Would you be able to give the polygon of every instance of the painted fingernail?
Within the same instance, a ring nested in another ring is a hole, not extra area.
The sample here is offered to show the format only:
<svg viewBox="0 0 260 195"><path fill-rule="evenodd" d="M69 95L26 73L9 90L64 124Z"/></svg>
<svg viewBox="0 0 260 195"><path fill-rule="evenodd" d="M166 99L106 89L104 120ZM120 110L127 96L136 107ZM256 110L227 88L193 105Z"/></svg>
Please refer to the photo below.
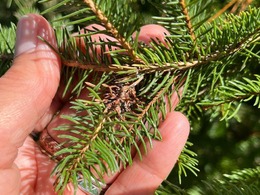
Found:
<svg viewBox="0 0 260 195"><path fill-rule="evenodd" d="M39 39L39 37L41 37L45 40L49 42L53 45L56 45L55 40L54 34L50 26L46 20L41 16L34 14L28 14L30 15L23 16L19 21L17 26L16 39L15 52L15 56L17 56L23 53L27 53L35 51L37 49L50 49L46 43Z"/></svg>
<svg viewBox="0 0 260 195"><path fill-rule="evenodd" d="M37 40L36 31L36 27L37 25L35 21L32 17L28 16L23 16L19 21L17 27L16 37L15 56L17 56L23 53L28 52L34 49L35 49Z"/></svg>

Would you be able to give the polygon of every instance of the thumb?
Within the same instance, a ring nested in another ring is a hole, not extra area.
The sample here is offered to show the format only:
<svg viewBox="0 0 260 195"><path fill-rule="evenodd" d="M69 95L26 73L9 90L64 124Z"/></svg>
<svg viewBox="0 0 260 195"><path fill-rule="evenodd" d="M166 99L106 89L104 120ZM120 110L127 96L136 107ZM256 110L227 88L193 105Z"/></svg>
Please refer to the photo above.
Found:
<svg viewBox="0 0 260 195"><path fill-rule="evenodd" d="M15 57L12 67L7 71L5 75L0 78L0 151L1 155L0 160L0 168L8 168L12 165L17 153L17 148L21 146L28 135L33 129L35 125L49 107L56 92L59 83L60 73L60 62L59 58L53 50L45 43L38 38L41 37L51 44L56 48L56 42L54 33L48 22L41 16L33 14L26 15L19 20L17 28L17 35Z"/></svg>

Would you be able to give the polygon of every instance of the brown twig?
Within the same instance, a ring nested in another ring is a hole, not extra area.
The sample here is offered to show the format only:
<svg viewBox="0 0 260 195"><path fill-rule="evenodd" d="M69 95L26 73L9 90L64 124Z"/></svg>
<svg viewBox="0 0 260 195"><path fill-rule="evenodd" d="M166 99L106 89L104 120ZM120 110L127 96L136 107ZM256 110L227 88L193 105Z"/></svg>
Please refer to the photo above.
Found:
<svg viewBox="0 0 260 195"><path fill-rule="evenodd" d="M235 4L230 12L233 13L238 13L245 10L252 2L254 0L240 0L235 3L237 4Z"/></svg>
<svg viewBox="0 0 260 195"><path fill-rule="evenodd" d="M220 10L214 15L208 19L208 22L211 22L217 18L222 14L234 4L239 0L233 0L231 1L227 4Z"/></svg>

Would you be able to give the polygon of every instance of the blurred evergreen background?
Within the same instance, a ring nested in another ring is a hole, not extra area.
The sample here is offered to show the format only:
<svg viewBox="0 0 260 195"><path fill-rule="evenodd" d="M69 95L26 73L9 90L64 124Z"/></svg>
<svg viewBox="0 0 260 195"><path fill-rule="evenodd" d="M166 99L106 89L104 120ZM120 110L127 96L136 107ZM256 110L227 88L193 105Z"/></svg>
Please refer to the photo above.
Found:
<svg viewBox="0 0 260 195"><path fill-rule="evenodd" d="M198 154L197 158L199 161L198 169L200 170L195 177L192 173L188 173L187 177L182 178L181 188L187 189L195 186L203 180L221 177L224 173L230 173L235 170L260 166L260 110L252 106L253 102L248 102L243 104L240 110L237 114L240 119L239 121L234 118L227 122L218 119L211 120L210 115L206 111L197 118L191 120L191 132L188 140L194 144L190 149ZM34 12L40 12L46 8L35 0L24 0L22 4L20 0L1 0L0 5L0 23L2 27L4 26L9 27L12 22L16 24L19 16L26 13L28 9ZM145 23L153 22L150 16L156 12L156 9L147 0L133 0L130 1L133 5L141 14ZM226 12L231 12L237 14L242 10L246 9L250 5L260 7L260 0L239 0L228 8ZM212 11L215 12L228 5L231 1L225 0L212 0ZM176 184L178 183L177 173L175 168L168 179ZM153 0L154 4L162 2L159 0ZM50 5L44 4L46 6Z"/></svg>

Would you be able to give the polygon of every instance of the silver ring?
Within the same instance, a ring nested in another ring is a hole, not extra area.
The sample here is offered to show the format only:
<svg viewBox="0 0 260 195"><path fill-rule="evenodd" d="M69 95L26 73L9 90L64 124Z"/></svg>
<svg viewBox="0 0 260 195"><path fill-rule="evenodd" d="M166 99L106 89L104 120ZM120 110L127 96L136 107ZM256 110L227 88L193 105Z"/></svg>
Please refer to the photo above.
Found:
<svg viewBox="0 0 260 195"><path fill-rule="evenodd" d="M88 183L88 180L83 178L83 176L82 175L78 175L78 185L79 189L88 195L99 195L104 194L105 190L107 189L107 185L102 182L98 181L92 177L91 178L91 183Z"/></svg>

